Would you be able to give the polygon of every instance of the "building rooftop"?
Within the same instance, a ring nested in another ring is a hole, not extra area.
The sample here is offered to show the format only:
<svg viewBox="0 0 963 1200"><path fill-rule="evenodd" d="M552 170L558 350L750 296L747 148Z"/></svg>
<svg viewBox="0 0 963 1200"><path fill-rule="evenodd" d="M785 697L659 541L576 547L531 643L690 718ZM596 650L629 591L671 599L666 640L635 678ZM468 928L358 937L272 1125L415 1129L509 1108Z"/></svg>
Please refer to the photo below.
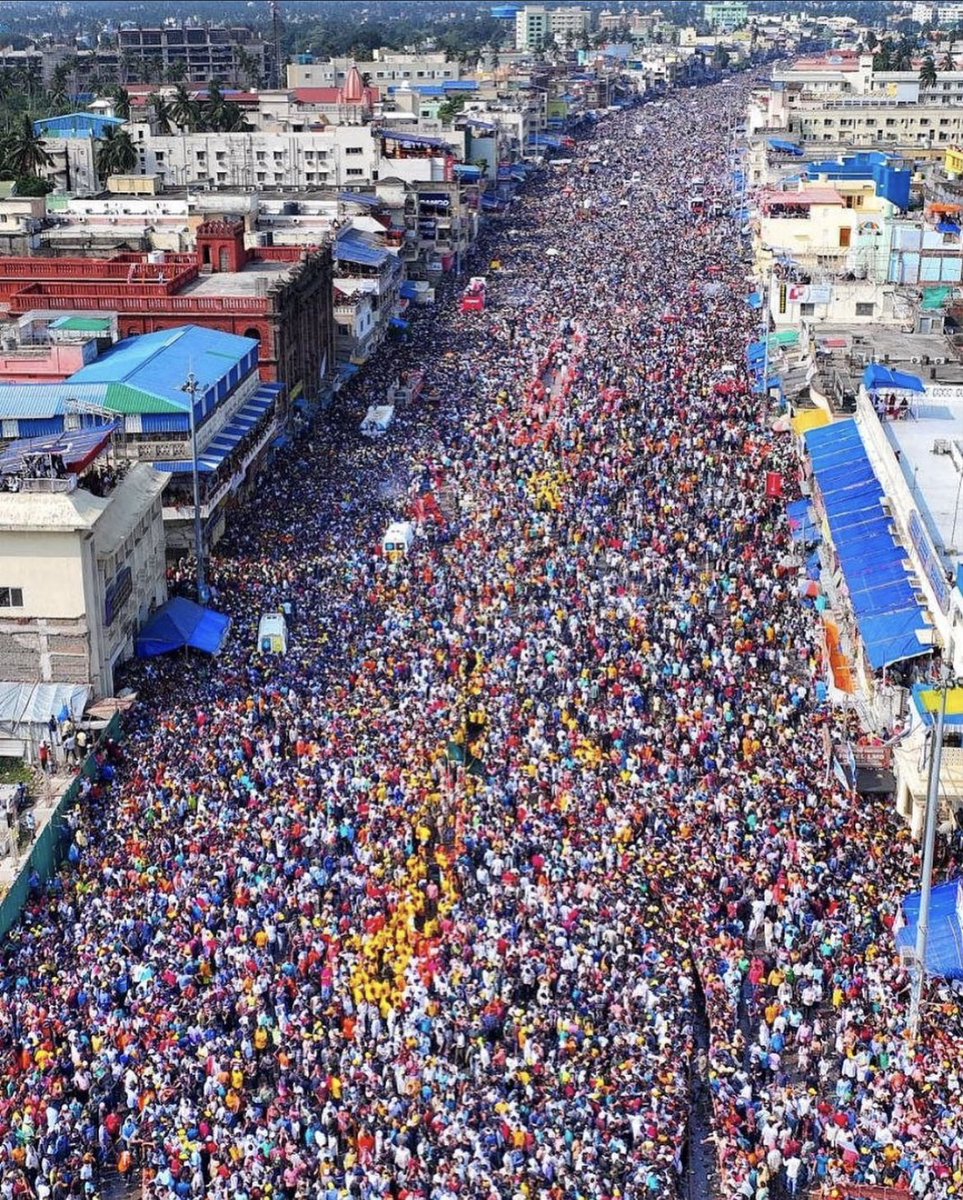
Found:
<svg viewBox="0 0 963 1200"><path fill-rule="evenodd" d="M237 272L216 272L209 275L201 275L179 291L179 296L264 296L273 283L290 273L293 263L257 260L247 264L244 270Z"/></svg>
<svg viewBox="0 0 963 1200"><path fill-rule="evenodd" d="M948 401L930 402L924 397L914 398L911 419L886 422L885 428L888 439L899 453L901 467L921 512L925 509L939 550L955 565L963 559L963 512L961 508L963 477L963 396ZM954 450L936 449L950 445Z"/></svg>

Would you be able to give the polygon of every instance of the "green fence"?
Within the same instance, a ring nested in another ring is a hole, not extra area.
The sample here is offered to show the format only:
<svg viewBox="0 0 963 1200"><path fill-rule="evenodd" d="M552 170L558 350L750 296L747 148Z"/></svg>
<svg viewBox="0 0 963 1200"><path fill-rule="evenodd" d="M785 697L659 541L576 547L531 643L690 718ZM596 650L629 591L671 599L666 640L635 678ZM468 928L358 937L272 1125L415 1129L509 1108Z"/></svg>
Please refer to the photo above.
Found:
<svg viewBox="0 0 963 1200"><path fill-rule="evenodd" d="M65 857L68 847L67 829L64 818L76 801L79 791L79 775L67 789L22 865L18 875L0 905L0 939L4 938L21 915L29 894L29 879L35 871L44 882L51 877ZM99 737L95 749L103 740L118 737L122 727L120 714L116 712ZM97 769L96 757L91 752L84 763L80 774L93 778ZM11 836L17 836L14 828Z"/></svg>

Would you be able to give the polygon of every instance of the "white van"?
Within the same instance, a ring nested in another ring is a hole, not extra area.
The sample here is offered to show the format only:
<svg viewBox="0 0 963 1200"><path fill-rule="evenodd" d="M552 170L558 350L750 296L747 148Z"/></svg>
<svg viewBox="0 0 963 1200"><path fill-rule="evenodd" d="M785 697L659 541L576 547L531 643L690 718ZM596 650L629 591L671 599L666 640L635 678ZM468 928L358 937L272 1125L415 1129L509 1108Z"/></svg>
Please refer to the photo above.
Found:
<svg viewBox="0 0 963 1200"><path fill-rule="evenodd" d="M392 559L398 557L406 557L414 541L415 536L413 522L404 522L392 522L388 527L382 539L382 549L385 556Z"/></svg>
<svg viewBox="0 0 963 1200"><path fill-rule="evenodd" d="M393 405L370 406L360 427L360 431L363 436L375 438L383 436L387 431L392 422L395 410Z"/></svg>
<svg viewBox="0 0 963 1200"><path fill-rule="evenodd" d="M258 633L258 649L263 653L271 653L286 654L288 647L287 624L283 613L278 612L264 613L260 619Z"/></svg>

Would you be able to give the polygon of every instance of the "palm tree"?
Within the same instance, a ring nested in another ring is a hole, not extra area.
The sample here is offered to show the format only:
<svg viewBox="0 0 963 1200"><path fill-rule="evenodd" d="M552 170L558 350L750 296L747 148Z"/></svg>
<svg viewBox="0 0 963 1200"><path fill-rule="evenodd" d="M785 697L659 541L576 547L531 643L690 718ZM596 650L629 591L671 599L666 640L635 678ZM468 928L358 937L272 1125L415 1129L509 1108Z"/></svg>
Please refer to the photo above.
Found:
<svg viewBox="0 0 963 1200"><path fill-rule="evenodd" d="M955 61L951 49L948 48L943 57L940 64L940 69L944 71L951 71L955 70Z"/></svg>
<svg viewBox="0 0 963 1200"><path fill-rule="evenodd" d="M144 83L159 83L163 80L164 69L162 60L156 57L149 57L144 60L142 74Z"/></svg>
<svg viewBox="0 0 963 1200"><path fill-rule="evenodd" d="M18 124L14 128L7 143L4 166L18 176L35 176L39 168L52 166L53 160L46 149L44 140L36 131L30 114L22 113Z"/></svg>
<svg viewBox="0 0 963 1200"><path fill-rule="evenodd" d="M153 112L153 124L160 135L165 136L171 135L173 131L174 120L172 110L172 106L166 98L156 93L152 93L148 98Z"/></svg>
<svg viewBox="0 0 963 1200"><path fill-rule="evenodd" d="M175 84L180 83L186 78L186 65L182 62L170 62L166 68L164 74L166 82Z"/></svg>
<svg viewBox="0 0 963 1200"><path fill-rule="evenodd" d="M918 76L921 87L933 87L937 81L937 72L933 56L932 54L927 54L924 59Z"/></svg>
<svg viewBox="0 0 963 1200"><path fill-rule="evenodd" d="M209 86L207 99L202 108L202 115L205 126L212 131L221 131L225 128L225 124L230 118L227 109L227 102L218 80L213 80Z"/></svg>
<svg viewBox="0 0 963 1200"><path fill-rule="evenodd" d="M111 175L131 174L138 165L138 154L128 131L114 127L107 127L98 147L96 155L96 165L99 176L104 179Z"/></svg>
<svg viewBox="0 0 963 1200"><path fill-rule="evenodd" d="M224 132L240 132L247 131L250 127L246 121L244 112L240 105L232 101L226 101L224 105L220 128Z"/></svg>
<svg viewBox="0 0 963 1200"><path fill-rule="evenodd" d="M107 89L106 95L114 100L114 109L116 116L124 120L129 120L130 116L131 100L130 95L124 87L116 85Z"/></svg>
<svg viewBox="0 0 963 1200"><path fill-rule="evenodd" d="M193 95L189 92L183 83L177 85L170 107L171 116L178 126L191 131L197 128L199 124L200 114L199 106Z"/></svg>
<svg viewBox="0 0 963 1200"><path fill-rule="evenodd" d="M261 85L260 65L256 56L250 53L242 46L237 46L234 62L234 81L236 86L242 77L249 91L257 89Z"/></svg>

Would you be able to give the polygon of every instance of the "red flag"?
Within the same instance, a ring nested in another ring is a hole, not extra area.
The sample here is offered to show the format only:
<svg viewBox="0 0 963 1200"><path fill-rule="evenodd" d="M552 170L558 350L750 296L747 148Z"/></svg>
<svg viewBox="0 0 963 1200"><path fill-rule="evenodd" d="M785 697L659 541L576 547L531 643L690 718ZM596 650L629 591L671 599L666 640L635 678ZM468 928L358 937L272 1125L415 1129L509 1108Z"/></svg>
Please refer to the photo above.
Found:
<svg viewBox="0 0 963 1200"><path fill-rule="evenodd" d="M783 476L777 472L767 472L765 493L767 497L774 498L778 498L782 496L783 484Z"/></svg>

